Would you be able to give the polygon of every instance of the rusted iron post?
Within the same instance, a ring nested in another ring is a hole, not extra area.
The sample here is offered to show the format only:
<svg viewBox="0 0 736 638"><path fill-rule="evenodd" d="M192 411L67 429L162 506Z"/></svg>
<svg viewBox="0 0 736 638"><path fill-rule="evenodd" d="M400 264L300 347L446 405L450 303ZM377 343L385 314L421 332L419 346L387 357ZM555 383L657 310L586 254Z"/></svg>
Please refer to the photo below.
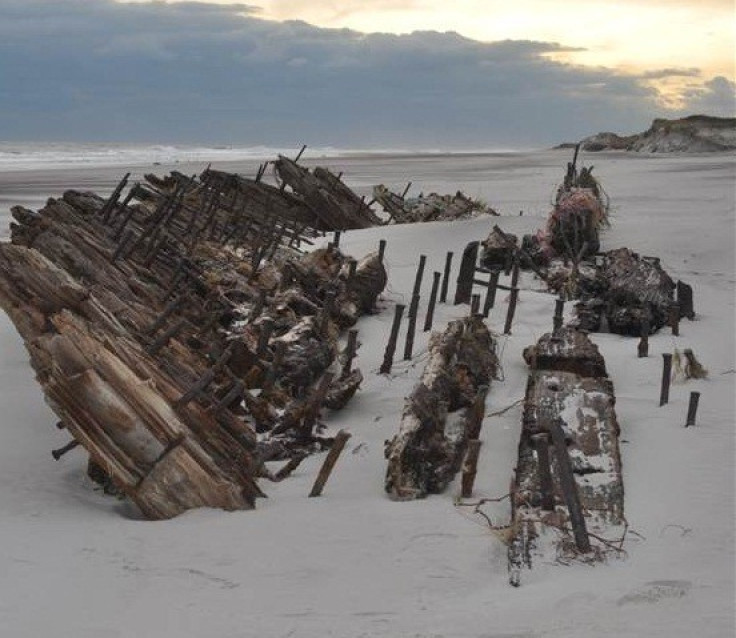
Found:
<svg viewBox="0 0 736 638"><path fill-rule="evenodd" d="M403 360L409 360L412 358L414 340L415 336L417 317L420 298L419 295L413 295L408 314L408 323Z"/></svg>
<svg viewBox="0 0 736 638"><path fill-rule="evenodd" d="M62 447L57 449L52 450L51 454L56 461L60 460L60 458L68 452L80 445L79 441L73 440L68 443Z"/></svg>
<svg viewBox="0 0 736 638"><path fill-rule="evenodd" d="M405 308L404 304L397 304L395 307L395 312L389 338L384 355L383 361L379 371L382 374L387 374L391 372L395 350L397 345L398 335L402 318Z"/></svg>
<svg viewBox="0 0 736 638"><path fill-rule="evenodd" d="M117 203L120 195L122 191L126 186L131 173L127 172L113 191L102 207L98 212L98 215L102 218L104 222L107 222L110 212Z"/></svg>
<svg viewBox="0 0 736 638"><path fill-rule="evenodd" d="M454 301L454 305L465 303L470 303L472 294L473 281L480 242L476 241L468 244L464 250L457 279Z"/></svg>
<svg viewBox="0 0 736 638"><path fill-rule="evenodd" d="M387 241L385 239L381 239L379 242L379 248L378 253L379 261L383 262L384 261L385 251L387 245Z"/></svg>
<svg viewBox="0 0 736 638"><path fill-rule="evenodd" d="M682 281L678 281L676 291L680 317L684 317L690 320L693 320L695 316L693 298L693 290L691 286Z"/></svg>
<svg viewBox="0 0 736 638"><path fill-rule="evenodd" d="M317 497L321 495L325 485L345 445L351 436L351 434L341 429L336 436L330 449L320 470L308 497Z"/></svg>
<svg viewBox="0 0 736 638"><path fill-rule="evenodd" d="M649 338L650 326L648 321L644 320L641 324L640 331L640 340L638 346L638 357L643 358L648 357L649 345Z"/></svg>
<svg viewBox="0 0 736 638"><path fill-rule="evenodd" d="M481 445L481 441L477 439L472 439L468 441L468 445L465 460L463 465L461 483L461 494L463 498L468 498L472 496L474 483L477 473L477 466Z"/></svg>
<svg viewBox="0 0 736 638"><path fill-rule="evenodd" d="M509 304L506 317L503 334L507 335L511 334L511 329L514 317L518 296L518 288L514 287L511 290Z"/></svg>
<svg viewBox="0 0 736 638"><path fill-rule="evenodd" d="M437 295L440 282L441 273L436 271L433 274L433 282L427 311L423 328L424 332L430 331L432 327L434 312L437 299Z"/></svg>
<svg viewBox="0 0 736 638"><path fill-rule="evenodd" d="M117 246L111 258L111 260L114 264L123 254L126 250L129 244L133 239L135 234L133 230L128 229L122 237Z"/></svg>
<svg viewBox="0 0 736 638"><path fill-rule="evenodd" d="M294 160L294 163L297 163L303 154L307 147L306 143L305 145L302 146L301 149L297 155Z"/></svg>
<svg viewBox="0 0 736 638"><path fill-rule="evenodd" d="M698 407L700 395L700 392L696 391L692 391L690 395L687 415L686 426L684 427L694 426L696 421L696 415Z"/></svg>
<svg viewBox="0 0 736 638"><path fill-rule="evenodd" d="M176 402L176 407L181 407L186 405L197 397L200 393L204 392L207 388L214 380L217 374L222 371L232 356L233 351L233 347L228 347L220 356L213 365L204 372L200 377Z"/></svg>
<svg viewBox="0 0 736 638"><path fill-rule="evenodd" d="M449 251L446 255L446 259L444 268L444 272L441 285L441 290L439 299L440 303L446 303L451 269L453 257L453 252Z"/></svg>
<svg viewBox="0 0 736 638"><path fill-rule="evenodd" d="M478 388L472 404L468 409L468 413L466 421L466 434L468 439L478 439L482 426L485 413L485 403L488 391L488 386L484 385Z"/></svg>
<svg viewBox="0 0 736 638"><path fill-rule="evenodd" d="M169 341L179 333L183 328L187 320L182 318L165 331L150 345L146 348L146 352L153 357L162 348L167 345Z"/></svg>
<svg viewBox="0 0 736 638"><path fill-rule="evenodd" d="M412 293L412 299L420 295L421 286L425 267L426 263L426 255L420 255L420 258L416 273L414 285ZM413 318L416 309L410 304L409 315L408 314L409 319Z"/></svg>
<svg viewBox="0 0 736 638"><path fill-rule="evenodd" d="M245 385L243 381L239 379L236 379L228 391L217 403L215 407L216 411L227 409L231 406L234 401L243 397L246 391Z"/></svg>
<svg viewBox="0 0 736 638"><path fill-rule="evenodd" d="M325 372L309 400L309 404L302 423L302 432L310 434L318 418L324 400L330 386L335 376L330 372Z"/></svg>
<svg viewBox="0 0 736 638"><path fill-rule="evenodd" d="M663 367L660 398L660 407L668 403L671 377L672 353L663 353Z"/></svg>
<svg viewBox="0 0 736 638"><path fill-rule="evenodd" d="M553 322L553 331L556 332L562 327L563 323L563 316L565 300L561 299L556 299L555 304L555 308Z"/></svg>
<svg viewBox="0 0 736 638"><path fill-rule="evenodd" d="M532 443L537 455L538 471L542 501L542 510L551 511L555 509L554 491L549 453L549 435L545 432L539 432L531 436Z"/></svg>
<svg viewBox="0 0 736 638"><path fill-rule="evenodd" d="M517 255L514 255L513 260L513 264L511 276L511 280L510 287L514 288L518 287L518 282L520 274L520 265L519 260Z"/></svg>
<svg viewBox="0 0 736 638"><path fill-rule="evenodd" d="M669 310L669 324L673 336L679 336L679 325L680 311L678 305L673 304Z"/></svg>
<svg viewBox="0 0 736 638"><path fill-rule="evenodd" d="M332 244L335 249L338 249L340 244L341 231L337 230L334 233L333 240Z"/></svg>
<svg viewBox="0 0 736 638"><path fill-rule="evenodd" d="M351 329L348 333L348 338L345 351L345 357L340 375L340 379L344 379L349 376L352 366L352 362L355 356L357 347L357 341L358 329Z"/></svg>
<svg viewBox="0 0 736 638"><path fill-rule="evenodd" d="M557 419L547 418L548 430L551 436L555 449L560 485L569 513L577 550L584 553L590 552L591 548L589 538L578 491L574 476L571 460L568 452L563 430Z"/></svg>
<svg viewBox="0 0 736 638"><path fill-rule="evenodd" d="M500 271L494 269L491 273L489 282L486 290L486 294L484 302L483 313L484 318L488 318L491 309L494 307L497 288L500 275Z"/></svg>

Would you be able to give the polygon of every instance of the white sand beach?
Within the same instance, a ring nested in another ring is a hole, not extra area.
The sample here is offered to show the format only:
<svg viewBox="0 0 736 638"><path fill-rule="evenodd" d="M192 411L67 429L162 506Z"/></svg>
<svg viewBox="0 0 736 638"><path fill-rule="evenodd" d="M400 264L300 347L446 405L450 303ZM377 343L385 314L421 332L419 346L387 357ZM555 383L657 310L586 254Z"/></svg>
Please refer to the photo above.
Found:
<svg viewBox="0 0 736 638"><path fill-rule="evenodd" d="M348 429L353 434L321 499L306 497L325 454L309 457L287 481L262 486L267 494L254 511L197 510L165 522L141 521L129 506L96 490L85 474L86 456L79 447L55 463L49 452L67 442L33 377L24 346L9 319L0 313L0 636L16 638L280 637L533 638L724 638L734 635L735 538L734 533L736 394L735 294L736 157L724 155L641 156L615 152L585 155L612 201L611 227L602 234L602 251L624 246L659 259L670 276L694 286L696 319L682 322L678 338L665 328L650 338L649 358L637 359L637 340L612 334L591 334L602 353L616 391L627 518L631 532L623 543L627 556L597 565L543 563L524 573L519 589L508 586L506 547L483 520L456 506L457 483L443 494L411 502L391 502L384 493L384 444L397 430L404 399L423 371L428 334L418 332L413 361L396 364L390 377L377 374L391 323L393 302L409 298L419 254L427 255L427 271L441 270L448 249L459 255L468 242L485 238L494 223L519 236L542 227L571 152L560 150L530 153L354 156L304 161L343 171L345 182L363 196L378 182L400 191L411 180L411 193L460 191L489 203L501 216L343 232L342 251L360 258L385 238L389 280L378 314L360 319L358 365L366 381L348 408L327 417L330 429ZM127 169L138 179L145 172L200 172L207 163L0 171L0 237L6 238L11 204L36 208L70 188L108 193ZM504 380L492 383L486 412L501 410L523 397L528 372L520 352L552 327L554 298L526 271L512 335L498 337ZM479 498L506 495L518 452L521 406L484 420L476 489ZM710 374L708 379L673 385L669 404L658 407L662 353L691 347ZM468 313L468 306L438 305L435 328ZM702 392L697 426L684 428L689 392ZM487 323L501 334L508 299L502 294ZM254 175L258 160L218 163L217 168ZM495 525L510 520L507 501L489 510Z"/></svg>

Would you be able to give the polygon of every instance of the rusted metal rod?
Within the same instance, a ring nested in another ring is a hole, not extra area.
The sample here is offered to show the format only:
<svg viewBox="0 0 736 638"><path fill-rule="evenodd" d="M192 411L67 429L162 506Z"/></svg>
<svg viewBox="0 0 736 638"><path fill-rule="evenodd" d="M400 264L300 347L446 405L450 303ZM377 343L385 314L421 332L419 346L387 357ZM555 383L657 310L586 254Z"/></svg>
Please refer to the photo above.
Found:
<svg viewBox="0 0 736 638"><path fill-rule="evenodd" d="M498 282L500 275L500 271L496 270L493 270L490 275L490 279L488 283L484 302L483 313L484 318L488 318L491 309L494 307L495 303L496 292L498 287Z"/></svg>
<svg viewBox="0 0 736 638"><path fill-rule="evenodd" d="M413 347L416 329L417 316L420 299L419 295L413 295L409 310L407 332L403 360L411 360L413 352Z"/></svg>
<svg viewBox="0 0 736 638"><path fill-rule="evenodd" d="M317 497L321 495L325 485L331 474L335 465L351 434L341 429L336 436L316 479L314 484L309 494L309 497Z"/></svg>
<svg viewBox="0 0 736 638"><path fill-rule="evenodd" d="M672 355L671 353L663 353L663 366L660 397L660 407L668 403L671 377Z"/></svg>
<svg viewBox="0 0 736 638"><path fill-rule="evenodd" d="M389 339L386 347L382 364L379 371L382 374L387 374L391 372L392 365L398 339L398 335L405 307L402 303L395 306L395 311Z"/></svg>
<svg viewBox="0 0 736 638"><path fill-rule="evenodd" d="M687 417L686 423L685 427L694 426L696 421L696 417L699 401L700 396L700 392L696 391L692 391L690 394Z"/></svg>
<svg viewBox="0 0 736 638"><path fill-rule="evenodd" d="M61 457L68 452L80 445L79 441L73 440L68 443L60 448L52 450L51 454L56 461L60 460Z"/></svg>
<svg viewBox="0 0 736 638"><path fill-rule="evenodd" d="M446 303L451 269L453 257L453 252L449 251L446 255L444 270L441 287L441 290L439 299L440 303Z"/></svg>
<svg viewBox="0 0 736 638"><path fill-rule="evenodd" d="M436 271L433 274L433 281L424 325L424 332L430 331L432 327L435 307L437 299L438 289L440 283L441 273Z"/></svg>
<svg viewBox="0 0 736 638"><path fill-rule="evenodd" d="M511 329L513 321L517 303L518 295L518 288L514 288L511 290L509 304L506 317L503 334L507 335L511 334Z"/></svg>

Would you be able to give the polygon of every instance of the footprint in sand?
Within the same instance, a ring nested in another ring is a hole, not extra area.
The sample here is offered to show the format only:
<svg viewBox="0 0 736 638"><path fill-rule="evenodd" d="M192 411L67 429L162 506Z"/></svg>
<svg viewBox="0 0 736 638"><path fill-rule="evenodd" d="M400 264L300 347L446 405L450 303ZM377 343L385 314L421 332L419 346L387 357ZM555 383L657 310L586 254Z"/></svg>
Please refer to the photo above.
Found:
<svg viewBox="0 0 736 638"><path fill-rule="evenodd" d="M617 602L618 605L623 605L631 603L657 603L664 599L680 598L685 596L692 587L692 582L685 580L659 580L646 583L638 589L621 597Z"/></svg>

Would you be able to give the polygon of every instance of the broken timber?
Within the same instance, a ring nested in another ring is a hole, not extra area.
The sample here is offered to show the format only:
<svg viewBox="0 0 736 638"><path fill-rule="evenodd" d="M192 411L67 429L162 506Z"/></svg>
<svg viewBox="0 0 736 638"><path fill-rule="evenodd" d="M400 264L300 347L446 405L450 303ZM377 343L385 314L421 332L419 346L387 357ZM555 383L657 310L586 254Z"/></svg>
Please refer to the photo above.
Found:
<svg viewBox="0 0 736 638"><path fill-rule="evenodd" d="M256 482L265 460L292 459L326 445L318 419L320 407L342 408L363 380L358 368L339 379L329 369L339 372L337 337L342 329L352 326L360 315L371 310L386 281L386 271L376 253L356 263L333 247L302 255L292 245L317 234L298 206L276 208L257 204L257 192L267 198L279 189L252 189L250 201L245 195L246 178L206 170L201 181L176 173L161 179L148 176L149 185L135 184L121 201L126 178L107 201L92 193L68 191L37 212L14 206L10 243L0 245L0 302L26 343L34 369L48 401L75 440L90 454L92 466L151 518L168 518L194 507L250 508L262 493Z"/></svg>
<svg viewBox="0 0 736 638"><path fill-rule="evenodd" d="M525 564L531 566L532 555L543 556L548 552L567 559L594 551L594 556L600 557L609 549L596 544L589 532L599 535L624 522L623 488L613 385L606 375L604 361L597 348L585 335L570 328L563 328L555 333L544 335L536 346L525 349L524 356L531 368L526 391L517 466L512 488L512 527L514 534L509 546L510 582L519 585L520 570ZM549 530L557 531L555 538L550 538Z"/></svg>
<svg viewBox="0 0 736 638"><path fill-rule="evenodd" d="M495 341L480 317L472 316L451 322L443 333L433 333L429 345L429 360L419 383L407 399L398 432L387 445L385 454L388 461L385 488L391 498L398 500L410 500L442 491L460 469L469 438L477 438L477 397L481 388L487 388L497 372Z"/></svg>

